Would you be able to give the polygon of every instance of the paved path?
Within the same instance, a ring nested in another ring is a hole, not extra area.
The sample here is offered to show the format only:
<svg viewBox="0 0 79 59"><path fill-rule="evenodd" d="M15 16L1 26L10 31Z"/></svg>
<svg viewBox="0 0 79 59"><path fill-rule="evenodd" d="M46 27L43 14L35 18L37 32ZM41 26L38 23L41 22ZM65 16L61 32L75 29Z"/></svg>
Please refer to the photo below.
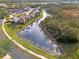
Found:
<svg viewBox="0 0 79 59"><path fill-rule="evenodd" d="M6 31L4 25L5 21L6 22L5 18L2 24L2 27L3 31L8 38L18 46L29 53L39 58L44 59L49 59L44 56L36 53L26 48L14 40L12 38ZM43 19L45 19L46 15L47 15L45 11L43 9ZM41 17L41 19L42 19L42 18Z"/></svg>
<svg viewBox="0 0 79 59"><path fill-rule="evenodd" d="M36 57L33 55L32 55L26 51L23 50L19 47L13 43L12 44L10 47L11 48L9 52L7 53L12 57L14 58L12 59L37 59L37 57Z"/></svg>

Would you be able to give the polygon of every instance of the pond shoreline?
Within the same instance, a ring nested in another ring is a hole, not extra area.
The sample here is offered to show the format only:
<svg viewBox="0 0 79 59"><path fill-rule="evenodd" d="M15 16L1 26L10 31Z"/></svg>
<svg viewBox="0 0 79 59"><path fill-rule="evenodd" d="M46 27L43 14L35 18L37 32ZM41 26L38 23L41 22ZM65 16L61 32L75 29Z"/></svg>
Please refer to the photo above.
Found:
<svg viewBox="0 0 79 59"><path fill-rule="evenodd" d="M41 22L39 25L42 30L47 36L49 39L50 40L54 43L55 43L55 38L52 37L50 33L46 31L46 29L42 26Z"/></svg>
<svg viewBox="0 0 79 59"><path fill-rule="evenodd" d="M48 37L43 30L42 28L41 30L40 24L46 17L47 19L48 13L47 15L45 11L45 17L44 17L39 20L35 22L31 25L27 26L25 29L18 33L18 35L21 35L21 38L24 39L24 40L29 42L29 43L34 45L38 45L40 48L45 50L46 51L47 51L52 54L52 53L56 55L61 55L61 53L58 45L56 44L54 43L56 42L52 42ZM29 28L28 29L28 27L29 27ZM26 30L26 28L27 28L27 29ZM36 29L37 29L37 30L36 31ZM25 34L24 35L24 33L25 33ZM35 44L33 44L33 43L34 43Z"/></svg>
<svg viewBox="0 0 79 59"><path fill-rule="evenodd" d="M65 54L63 49L61 45L59 45L61 44L57 42L55 38L52 37L50 33L46 31L46 29L42 26L41 22L39 25L42 30L47 37L49 38L49 42L52 43L56 44L58 47L58 49L62 50L61 51L61 55L64 56Z"/></svg>

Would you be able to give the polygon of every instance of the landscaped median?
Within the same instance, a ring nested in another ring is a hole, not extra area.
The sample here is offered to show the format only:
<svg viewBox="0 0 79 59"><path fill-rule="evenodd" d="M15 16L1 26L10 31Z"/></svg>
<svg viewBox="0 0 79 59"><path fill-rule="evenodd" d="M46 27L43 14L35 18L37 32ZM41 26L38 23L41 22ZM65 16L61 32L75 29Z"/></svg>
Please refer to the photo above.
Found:
<svg viewBox="0 0 79 59"><path fill-rule="evenodd" d="M31 24L37 20L38 19L43 17L43 12L42 10L39 16L28 21L23 25L19 26L21 27L19 28L14 29L11 24L11 22L7 23L6 22L4 26L6 30L6 31L12 38L14 40L20 44L28 49L33 51L34 52L44 56L48 58L49 59L56 59L56 57L52 55L49 54L41 49L38 48L23 40L16 35L16 34L27 26Z"/></svg>

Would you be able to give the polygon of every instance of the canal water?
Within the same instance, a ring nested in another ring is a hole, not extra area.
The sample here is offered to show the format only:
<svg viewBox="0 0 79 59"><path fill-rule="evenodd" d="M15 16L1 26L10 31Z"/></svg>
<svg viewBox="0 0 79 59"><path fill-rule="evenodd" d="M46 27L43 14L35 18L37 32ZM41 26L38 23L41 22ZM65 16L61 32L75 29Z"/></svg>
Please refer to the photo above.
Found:
<svg viewBox="0 0 79 59"><path fill-rule="evenodd" d="M55 54L60 55L61 54L58 50L57 52L57 48L58 46L56 44L52 43L44 33L40 27L39 25L41 21L43 21L47 16L46 12L44 10L44 17L40 19L40 20L35 22L27 27L23 30L18 33L18 37L19 36L26 41L33 45L46 51L52 54Z"/></svg>

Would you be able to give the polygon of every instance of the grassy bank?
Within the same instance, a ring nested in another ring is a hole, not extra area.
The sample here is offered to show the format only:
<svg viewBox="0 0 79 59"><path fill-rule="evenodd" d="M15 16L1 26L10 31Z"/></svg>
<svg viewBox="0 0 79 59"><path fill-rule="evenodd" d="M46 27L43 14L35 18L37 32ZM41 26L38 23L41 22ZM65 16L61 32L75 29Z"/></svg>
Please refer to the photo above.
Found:
<svg viewBox="0 0 79 59"><path fill-rule="evenodd" d="M26 24L20 26L20 28L14 29L11 24L12 23L5 23L5 28L8 33L12 38L25 47L41 55L43 55L50 59L56 59L56 57L55 57L51 55L50 55L44 51L40 49L35 47L27 42L18 37L17 36L16 34L23 29L30 24L31 24L37 20L37 19L42 18L43 14L42 16L43 13L41 12L39 16L35 18L30 20L27 22L26 23Z"/></svg>

